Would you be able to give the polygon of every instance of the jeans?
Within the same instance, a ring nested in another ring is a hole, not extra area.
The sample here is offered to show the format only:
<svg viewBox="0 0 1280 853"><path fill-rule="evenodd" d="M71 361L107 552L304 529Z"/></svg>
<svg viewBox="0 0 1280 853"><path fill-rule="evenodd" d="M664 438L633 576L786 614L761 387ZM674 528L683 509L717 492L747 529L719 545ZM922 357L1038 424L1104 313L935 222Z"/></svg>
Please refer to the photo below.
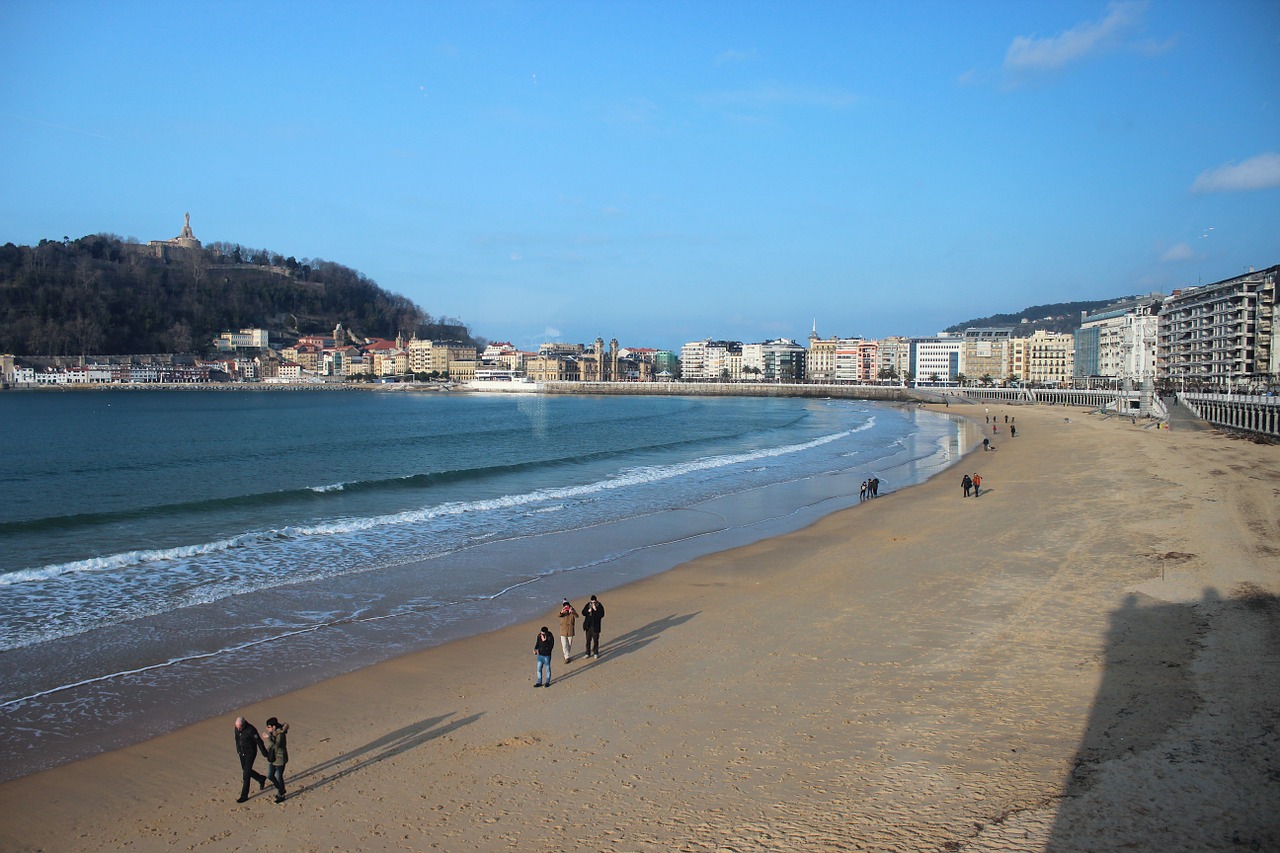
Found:
<svg viewBox="0 0 1280 853"><path fill-rule="evenodd" d="M551 655L537 655L536 670L537 679L539 684L545 683L551 684ZM545 680L543 675L545 670Z"/></svg>
<svg viewBox="0 0 1280 853"><path fill-rule="evenodd" d="M585 631L586 639L586 654L589 656L593 654L598 655L599 649L599 643L600 631Z"/></svg>
<svg viewBox="0 0 1280 853"><path fill-rule="evenodd" d="M272 764L268 766L267 779L275 785L278 797L285 797L284 775L285 765L276 765Z"/></svg>

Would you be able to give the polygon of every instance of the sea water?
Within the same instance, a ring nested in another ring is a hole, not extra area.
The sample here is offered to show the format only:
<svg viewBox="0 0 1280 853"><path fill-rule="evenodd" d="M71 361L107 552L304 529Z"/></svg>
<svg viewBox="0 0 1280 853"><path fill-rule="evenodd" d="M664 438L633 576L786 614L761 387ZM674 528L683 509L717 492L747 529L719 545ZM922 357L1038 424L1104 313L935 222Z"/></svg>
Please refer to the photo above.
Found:
<svg viewBox="0 0 1280 853"><path fill-rule="evenodd" d="M0 394L0 779L123 744L401 653L550 613L563 597L579 599L714 551L792 530L856 501L861 480L879 475L882 496L951 465L976 439L963 424L907 407L853 401L760 398L503 395L350 391L115 391Z"/></svg>

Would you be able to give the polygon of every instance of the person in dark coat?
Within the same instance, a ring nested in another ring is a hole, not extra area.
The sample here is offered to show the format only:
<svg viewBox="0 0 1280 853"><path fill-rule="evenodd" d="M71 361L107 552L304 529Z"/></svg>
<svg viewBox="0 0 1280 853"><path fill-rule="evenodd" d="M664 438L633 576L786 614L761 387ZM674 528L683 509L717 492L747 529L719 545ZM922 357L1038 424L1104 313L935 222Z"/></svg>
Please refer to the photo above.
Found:
<svg viewBox="0 0 1280 853"><path fill-rule="evenodd" d="M537 680L535 687L551 686L551 656L555 647L555 640L548 627L543 626L535 639L536 671Z"/></svg>
<svg viewBox="0 0 1280 853"><path fill-rule="evenodd" d="M604 611L603 605L599 602L596 596L592 595L582 611L583 628L586 639L586 655L590 658L598 658L599 652L599 639Z"/></svg>
<svg viewBox="0 0 1280 853"><path fill-rule="evenodd" d="M969 475L965 474L962 479L963 497L969 497L973 484Z"/></svg>
<svg viewBox="0 0 1280 853"><path fill-rule="evenodd" d="M267 777L255 771L253 766L259 751L266 755L266 750L258 730L242 716L235 719L235 743L242 770L242 788L237 803L247 802L251 778L259 783L259 790L265 788Z"/></svg>
<svg viewBox="0 0 1280 853"><path fill-rule="evenodd" d="M274 785L277 791L275 802L280 803L284 801L286 794L284 782L284 770L288 761L287 738L288 724L281 724L276 717L271 717L266 721L265 726L267 732L266 749L266 755L269 765L267 777Z"/></svg>

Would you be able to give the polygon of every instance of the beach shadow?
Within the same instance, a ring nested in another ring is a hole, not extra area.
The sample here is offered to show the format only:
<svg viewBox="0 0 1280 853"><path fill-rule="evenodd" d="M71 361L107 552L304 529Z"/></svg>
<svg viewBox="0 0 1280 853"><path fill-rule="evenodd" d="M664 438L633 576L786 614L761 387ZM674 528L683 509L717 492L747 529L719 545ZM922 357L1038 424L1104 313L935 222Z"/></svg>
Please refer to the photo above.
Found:
<svg viewBox="0 0 1280 853"><path fill-rule="evenodd" d="M681 625L700 615L700 611L678 616L674 614L651 622L646 625L623 634L607 642L602 640L600 645L601 657L596 659L585 659L581 656L576 656L574 660L581 664L557 664L560 668L557 674L553 674L553 683L570 678L575 674L605 663L611 658L640 651L653 642L667 629Z"/></svg>
<svg viewBox="0 0 1280 853"><path fill-rule="evenodd" d="M445 724L452 714L446 714L404 727L348 752L321 762L295 775L287 776L286 781L290 788L289 797L324 786L350 774L419 746L426 742L453 732L478 720L482 714L476 714ZM297 787L292 787L314 777L318 777Z"/></svg>
<svg viewBox="0 0 1280 853"><path fill-rule="evenodd" d="M1045 853L1082 853L1104 849L1280 849L1280 810L1257 804L1280 802L1280 738L1276 738L1276 666L1266 661L1280 651L1280 599L1257 588L1244 587L1228 600L1209 587L1196 605L1159 603L1131 594L1112 616L1106 641L1103 678L1059 805ZM1273 689L1242 690L1240 684L1269 684ZM1189 826L1202 835L1188 838ZM1257 796L1269 788L1271 796Z"/></svg>

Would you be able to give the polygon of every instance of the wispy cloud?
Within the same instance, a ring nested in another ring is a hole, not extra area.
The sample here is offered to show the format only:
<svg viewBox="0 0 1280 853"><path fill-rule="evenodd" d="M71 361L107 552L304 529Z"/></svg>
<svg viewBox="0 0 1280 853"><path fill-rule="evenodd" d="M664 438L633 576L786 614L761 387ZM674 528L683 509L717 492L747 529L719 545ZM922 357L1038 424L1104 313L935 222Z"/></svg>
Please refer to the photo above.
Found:
<svg viewBox="0 0 1280 853"><path fill-rule="evenodd" d="M0 113L0 115L10 118L19 120L46 127L68 132L98 138L110 141L111 137L91 131L69 126L46 121L40 119L6 113Z"/></svg>
<svg viewBox="0 0 1280 853"><path fill-rule="evenodd" d="M1280 153L1266 152L1237 164L1231 163L1201 173L1195 180L1190 189L1195 193L1231 192L1255 190L1280 187Z"/></svg>
<svg viewBox="0 0 1280 853"><path fill-rule="evenodd" d="M1194 252L1188 244L1184 243L1179 243L1164 251L1159 259L1163 262L1173 262L1189 260L1194 257Z"/></svg>
<svg viewBox="0 0 1280 853"><path fill-rule="evenodd" d="M839 89L825 88L819 89L787 86L770 83L751 89L724 91L704 94L700 99L705 106L761 110L796 107L835 110L845 109L859 103L860 97L853 93Z"/></svg>
<svg viewBox="0 0 1280 853"><path fill-rule="evenodd" d="M1106 16L1099 21L1086 21L1057 35L1042 37L1035 35L1015 37L1007 50L1004 65L1006 71L1017 73L1057 70L1091 56L1124 46L1127 36L1141 23L1146 3L1132 2L1118 2L1109 5Z"/></svg>
<svg viewBox="0 0 1280 853"><path fill-rule="evenodd" d="M715 64L720 65L734 64L746 62L755 58L755 51L743 51L732 49L727 49L718 54L715 60Z"/></svg>

